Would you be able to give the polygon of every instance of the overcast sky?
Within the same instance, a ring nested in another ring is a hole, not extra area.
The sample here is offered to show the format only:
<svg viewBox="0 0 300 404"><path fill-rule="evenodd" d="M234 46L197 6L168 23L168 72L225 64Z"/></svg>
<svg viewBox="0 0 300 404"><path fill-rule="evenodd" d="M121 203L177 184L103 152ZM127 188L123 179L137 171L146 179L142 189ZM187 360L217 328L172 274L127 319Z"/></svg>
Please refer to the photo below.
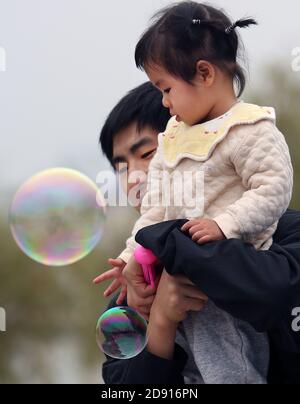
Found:
<svg viewBox="0 0 300 404"><path fill-rule="evenodd" d="M106 165L98 149L98 134L105 118L116 102L130 89L146 80L146 76L135 68L133 58L135 45L153 12L171 1L155 0L117 0L113 1L93 0L0 0L0 49L6 53L6 72L0 72L0 189L2 196L7 186L14 189L35 172L54 166L64 166L78 169L95 179L97 172ZM260 26L241 31L250 61L252 76L251 86L255 86L259 81L259 67L267 63L276 62L290 66L292 48L300 47L300 2L296 0L287 0L283 3L269 0L254 0L247 2L235 0L215 0L210 3L222 7L235 19L250 15L258 19Z"/></svg>

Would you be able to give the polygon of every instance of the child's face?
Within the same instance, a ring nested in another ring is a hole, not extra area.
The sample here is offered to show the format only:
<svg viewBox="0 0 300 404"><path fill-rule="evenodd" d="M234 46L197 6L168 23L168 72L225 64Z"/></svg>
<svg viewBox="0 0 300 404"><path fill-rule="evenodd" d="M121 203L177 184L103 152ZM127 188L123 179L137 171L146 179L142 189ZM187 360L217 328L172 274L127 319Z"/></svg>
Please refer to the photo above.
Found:
<svg viewBox="0 0 300 404"><path fill-rule="evenodd" d="M208 116L213 106L213 103L211 91L208 90L206 86L197 81L190 84L179 78L170 75L164 68L157 66L153 66L146 69L146 72L150 80L163 94L163 100L162 100L164 107L168 108L172 116L176 116L178 121L182 121L191 126L201 122L203 120Z"/></svg>
<svg viewBox="0 0 300 404"><path fill-rule="evenodd" d="M137 196L135 191L133 197L139 199L139 206L137 206L137 210L139 210L144 195L146 190L146 184L149 166L151 161L154 156L158 146L158 132L149 127L144 128L141 132L138 132L136 123L133 123L121 131L114 137L113 150L113 164L120 177L122 188L129 198L130 197L130 193L137 185L139 180L141 185L139 194Z"/></svg>

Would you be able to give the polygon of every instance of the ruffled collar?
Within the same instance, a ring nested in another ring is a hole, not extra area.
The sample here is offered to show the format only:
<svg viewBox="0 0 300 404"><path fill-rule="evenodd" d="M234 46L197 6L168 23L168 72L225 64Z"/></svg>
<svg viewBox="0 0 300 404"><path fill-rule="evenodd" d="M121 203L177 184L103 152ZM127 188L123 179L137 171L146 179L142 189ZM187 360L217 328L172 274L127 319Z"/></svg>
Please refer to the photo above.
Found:
<svg viewBox="0 0 300 404"><path fill-rule="evenodd" d="M175 117L171 118L165 132L159 136L159 143L162 148L165 165L171 168L176 167L182 159L188 158L196 161L203 162L210 158L218 144L224 140L232 128L238 125L247 125L254 124L262 120L268 120L276 123L276 117L275 110L270 107L262 107L252 104L245 103L241 100L227 112L221 116L207 122L199 124L193 126L189 126L183 122L178 122Z"/></svg>

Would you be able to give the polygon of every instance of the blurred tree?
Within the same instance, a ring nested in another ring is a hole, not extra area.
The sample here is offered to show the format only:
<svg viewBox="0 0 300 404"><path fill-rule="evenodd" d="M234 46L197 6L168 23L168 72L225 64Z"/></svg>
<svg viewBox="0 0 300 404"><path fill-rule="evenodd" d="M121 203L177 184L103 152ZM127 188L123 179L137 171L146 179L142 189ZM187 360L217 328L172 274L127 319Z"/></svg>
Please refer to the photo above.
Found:
<svg viewBox="0 0 300 404"><path fill-rule="evenodd" d="M28 258L18 249L11 235L7 221L2 218L0 225L1 248L0 263L1 272L0 291L0 306L6 310L7 320L7 331L0 334L0 383L13 383L36 382L59 383L62 378L72 383L72 377L76 377L76 381L88 382L89 377L95 382L100 382L101 378L100 366L103 356L96 344L95 332L96 322L108 303L103 297L104 286L99 287L92 284L92 279L103 271L108 268L107 259L116 255L121 251L123 244L136 217L134 213L132 215L124 214L124 209L113 209L107 219L104 237L99 247L86 258L78 263L66 268L52 268L41 265ZM68 358L73 350L74 357ZM66 375L56 374L56 370ZM119 229L113 233L111 229ZM70 373L69 378L65 373Z"/></svg>
<svg viewBox="0 0 300 404"><path fill-rule="evenodd" d="M277 117L277 125L285 137L289 146L294 170L294 192L291 207L295 209L300 209L300 150L299 146L300 142L300 116L299 112L300 98L300 73L293 73L292 70L288 72L279 65L271 65L263 71L263 84L262 88L249 95L250 101L263 106L272 106L276 109Z"/></svg>

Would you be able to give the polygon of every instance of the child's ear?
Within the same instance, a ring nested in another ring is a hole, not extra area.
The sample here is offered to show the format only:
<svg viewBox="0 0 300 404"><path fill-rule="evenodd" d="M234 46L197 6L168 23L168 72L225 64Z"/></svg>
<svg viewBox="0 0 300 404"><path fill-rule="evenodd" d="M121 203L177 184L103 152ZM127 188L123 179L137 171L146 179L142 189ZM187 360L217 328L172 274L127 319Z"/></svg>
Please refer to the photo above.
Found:
<svg viewBox="0 0 300 404"><path fill-rule="evenodd" d="M197 81L203 85L207 86L211 86L214 82L216 73L215 70L214 66L210 63L206 61L202 60L201 60L197 62L196 67L196 75Z"/></svg>

